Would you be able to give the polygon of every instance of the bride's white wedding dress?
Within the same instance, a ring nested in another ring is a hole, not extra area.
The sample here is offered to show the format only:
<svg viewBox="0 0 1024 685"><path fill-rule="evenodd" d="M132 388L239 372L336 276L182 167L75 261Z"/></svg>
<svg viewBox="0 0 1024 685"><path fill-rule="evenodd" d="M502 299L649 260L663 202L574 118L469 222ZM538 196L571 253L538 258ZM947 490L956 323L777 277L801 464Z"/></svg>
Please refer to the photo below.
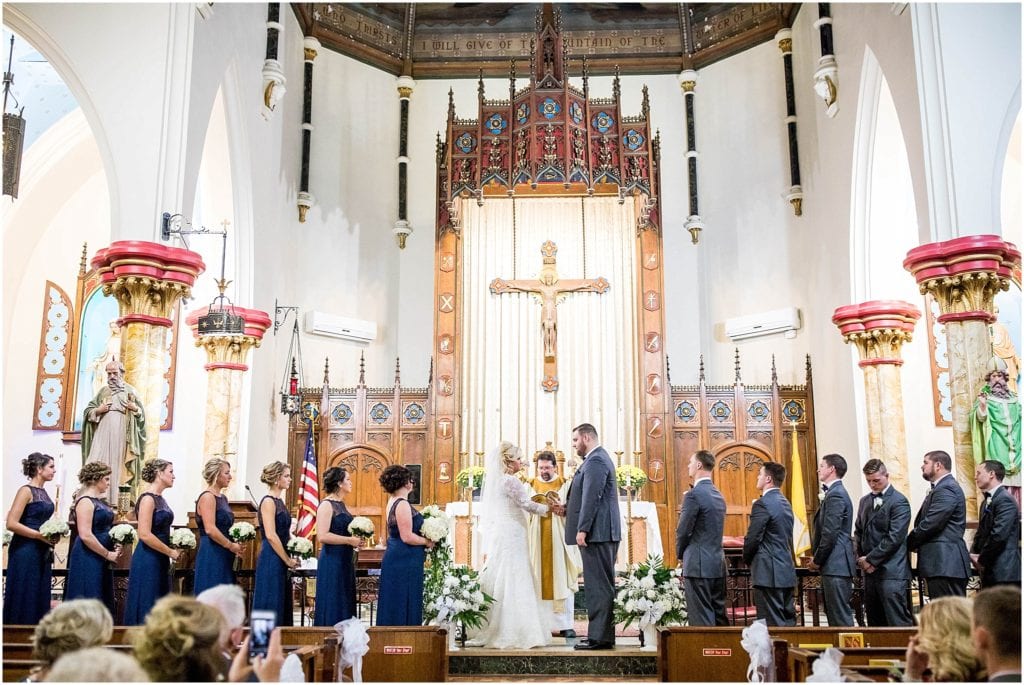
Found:
<svg viewBox="0 0 1024 685"><path fill-rule="evenodd" d="M489 611L486 624L475 634L470 634L472 644L491 648L524 649L546 645L550 642L550 627L543 623L541 606L533 577L528 550L526 512L541 515L548 513L548 507L530 500L525 485L513 475L503 474L498 485L500 496L487 497L487 518L490 523L485 531L481 531L488 556L479 578L483 592L496 599Z"/></svg>

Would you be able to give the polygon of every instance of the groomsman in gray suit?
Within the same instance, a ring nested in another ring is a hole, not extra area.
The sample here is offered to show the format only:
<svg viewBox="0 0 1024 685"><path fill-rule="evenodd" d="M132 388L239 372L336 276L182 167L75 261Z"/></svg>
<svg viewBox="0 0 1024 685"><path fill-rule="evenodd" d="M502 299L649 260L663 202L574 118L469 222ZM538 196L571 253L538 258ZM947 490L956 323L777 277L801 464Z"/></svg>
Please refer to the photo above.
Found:
<svg viewBox="0 0 1024 685"><path fill-rule="evenodd" d="M793 539L794 517L791 505L779 489L785 480L786 470L782 464L766 461L759 470L756 486L762 491L762 496L753 502L748 530L743 544L743 559L750 567L757 618L766 620L768 626L795 626L794 590L797 580L794 562Z"/></svg>
<svg viewBox="0 0 1024 685"><path fill-rule="evenodd" d="M565 509L565 541L567 545L579 545L582 560L586 605L589 619L588 638L574 646L578 650L613 649L615 639L613 615L615 564L621 532L617 482L614 465L607 452L598 443L598 433L592 424L584 423L574 429L572 435L574 450L583 460L573 479Z"/></svg>
<svg viewBox="0 0 1024 685"><path fill-rule="evenodd" d="M813 522L813 533L811 546L813 557L807 568L820 572L828 626L855 626L851 602L852 596L852 578L855 568L855 564L851 534L853 526L853 509L851 500L841 480L847 472L847 462L840 454L828 454L820 459L817 473L823 492Z"/></svg>
<svg viewBox="0 0 1024 685"><path fill-rule="evenodd" d="M864 601L868 626L906 627L915 625L906 593L912 576L908 558L906 540L911 518L911 509L907 498L891 486L885 465L880 459L869 459L862 468L870 493L860 500L855 528L854 538L858 556L857 563L864 573Z"/></svg>
<svg viewBox="0 0 1024 685"><path fill-rule="evenodd" d="M964 539L966 524L966 505L963 490L951 473L952 463L951 457L945 451L931 451L924 456L921 475L933 485L922 503L907 541L908 550L918 552L918 575L926 582L928 598L932 600L944 596L966 596L967 579L971 576L969 555Z"/></svg>
<svg viewBox="0 0 1024 685"><path fill-rule="evenodd" d="M971 549L971 560L979 570L982 588L1002 584L1011 584L1019 586L1021 582L1021 515L1015 499L1001 486L1005 476L1005 468L1001 462L993 460L985 460L976 467L975 483L984 495L981 507L978 528Z"/></svg>
<svg viewBox="0 0 1024 685"><path fill-rule="evenodd" d="M691 456L688 465L688 473L695 483L684 499L676 533L676 554L682 565L689 626L728 626L728 620L725 610L726 566L722 543L726 508L725 500L711 479L716 459L709 451L701 450Z"/></svg>

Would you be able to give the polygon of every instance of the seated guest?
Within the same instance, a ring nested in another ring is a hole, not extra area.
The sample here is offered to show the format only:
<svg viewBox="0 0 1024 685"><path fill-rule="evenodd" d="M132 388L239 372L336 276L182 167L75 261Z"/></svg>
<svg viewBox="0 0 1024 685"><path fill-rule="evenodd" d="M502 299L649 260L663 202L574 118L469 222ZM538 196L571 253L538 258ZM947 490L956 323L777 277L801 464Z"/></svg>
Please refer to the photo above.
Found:
<svg viewBox="0 0 1024 685"><path fill-rule="evenodd" d="M232 481L231 466L228 461L218 458L212 458L205 463L203 474L207 487L199 496L196 502L196 521L199 534L199 545L196 557L194 573L194 592L198 595L208 589L218 585L235 583L233 567L235 558L241 558L243 548L241 544L233 541L227 536L234 522L234 515L223 491Z"/></svg>
<svg viewBox="0 0 1024 685"><path fill-rule="evenodd" d="M33 636L33 658L42 662L42 666L30 675L29 681L40 681L46 678L51 666L63 655L87 648L106 644L110 641L113 631L113 622L111 614L101 601L94 599L69 600L57 606L42 618L36 626Z"/></svg>
<svg viewBox="0 0 1024 685"><path fill-rule="evenodd" d="M103 647L92 647L62 656L54 665L46 679L47 682L150 682L147 674L132 656L115 650Z"/></svg>
<svg viewBox="0 0 1024 685"><path fill-rule="evenodd" d="M3 623L7 625L34 625L50 610L52 570L52 546L50 540L39 533L39 527L54 514L54 505L43 486L54 478L55 470L53 457L36 452L22 460L22 469L29 482L17 490L12 506L7 515L6 526L13 536L8 549L8 578L17 580L6 584L3 609Z"/></svg>
<svg viewBox="0 0 1024 685"><path fill-rule="evenodd" d="M977 682L985 679L985 667L975 652L971 634L972 602L964 597L948 596L928 602L920 612L918 632L910 639L906 652L905 682L929 681L934 682Z"/></svg>
<svg viewBox="0 0 1024 685"><path fill-rule="evenodd" d="M112 543L109 532L113 524L114 512L103 497L110 487L111 468L102 462L91 461L84 464L77 475L82 487L73 508L78 536L73 545L69 557L65 587L65 600L84 598L101 599L113 613L113 578L110 564L117 561L122 547Z"/></svg>
<svg viewBox="0 0 1024 685"><path fill-rule="evenodd" d="M1005 585L982 590L974 597L973 614L973 642L981 661L985 664L990 682L1021 682L1021 593L1020 588Z"/></svg>
<svg viewBox="0 0 1024 685"><path fill-rule="evenodd" d="M134 643L135 656L152 681L171 682L215 682L222 672L221 636L226 622L219 611L192 598L171 594L160 599L151 610L140 633L136 635Z"/></svg>
<svg viewBox="0 0 1024 685"><path fill-rule="evenodd" d="M318 507L316 528L318 540L321 545L317 575L318 579L314 626L332 626L339 622L356 616L356 591L354 550L362 544L361 538L350 534L347 529L354 518L345 507L344 499L353 489L352 477L342 467L332 467L325 472L323 478L324 489L327 494Z"/></svg>
<svg viewBox="0 0 1024 685"><path fill-rule="evenodd" d="M138 527L138 541L132 558L124 617L124 625L140 625L156 601L170 591L170 560L177 560L181 552L170 547L170 530L175 515L162 495L163 491L173 485L175 478L172 462L161 459L151 459L145 463L141 471L141 479L149 484L136 503L135 510Z"/></svg>
<svg viewBox="0 0 1024 685"><path fill-rule="evenodd" d="M222 657L223 675L227 677L237 646L242 641L243 629L246 618L245 596L242 588L236 585L222 584L208 589L196 596L196 600L218 610L224 619L224 627L220 640Z"/></svg>

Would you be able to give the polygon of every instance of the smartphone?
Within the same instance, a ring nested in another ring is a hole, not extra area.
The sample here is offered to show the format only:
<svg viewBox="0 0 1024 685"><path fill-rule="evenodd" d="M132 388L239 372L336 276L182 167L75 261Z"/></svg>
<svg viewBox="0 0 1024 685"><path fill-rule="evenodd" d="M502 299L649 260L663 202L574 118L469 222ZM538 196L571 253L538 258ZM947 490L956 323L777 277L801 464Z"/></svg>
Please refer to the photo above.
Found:
<svg viewBox="0 0 1024 685"><path fill-rule="evenodd" d="M257 610L252 612L250 620L249 660L251 660L258 655L266 657L271 634L276 626L276 613L272 611L267 611Z"/></svg>

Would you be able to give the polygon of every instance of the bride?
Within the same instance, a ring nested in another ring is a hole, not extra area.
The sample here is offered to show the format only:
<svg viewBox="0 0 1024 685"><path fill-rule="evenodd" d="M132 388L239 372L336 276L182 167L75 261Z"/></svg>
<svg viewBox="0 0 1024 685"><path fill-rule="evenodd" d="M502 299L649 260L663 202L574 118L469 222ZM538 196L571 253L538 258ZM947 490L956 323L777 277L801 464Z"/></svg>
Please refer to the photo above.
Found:
<svg viewBox="0 0 1024 685"><path fill-rule="evenodd" d="M547 515L550 507L530 501L526 487L515 475L523 469L521 450L508 442L502 442L486 456L485 475L482 497L482 517L480 534L487 557L479 578L483 592L494 598L486 623L472 638L471 644L494 648L528 649L549 644L549 629L541 621L542 612L529 559L526 514Z"/></svg>

